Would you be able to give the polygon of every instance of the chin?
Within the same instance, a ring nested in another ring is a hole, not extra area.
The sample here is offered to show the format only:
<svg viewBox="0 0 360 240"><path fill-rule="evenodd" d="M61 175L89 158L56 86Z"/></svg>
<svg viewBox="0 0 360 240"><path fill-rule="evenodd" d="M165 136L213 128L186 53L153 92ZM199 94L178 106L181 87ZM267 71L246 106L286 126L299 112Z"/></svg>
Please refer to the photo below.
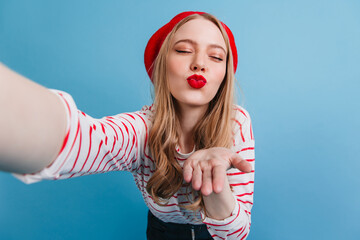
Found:
<svg viewBox="0 0 360 240"><path fill-rule="evenodd" d="M187 101L185 100L181 101L177 100L178 103L182 105L186 105L190 107L196 108L197 107L201 107L208 106L208 105L210 101L209 99L209 101L202 99L203 100L199 100L192 99Z"/></svg>
<svg viewBox="0 0 360 240"><path fill-rule="evenodd" d="M177 94L173 95L173 96L180 105L186 105L190 107L202 107L206 105L207 106L212 99L213 98L209 98L209 96L205 96L202 94L191 92L186 92L188 93L182 92L183 93L178 92Z"/></svg>

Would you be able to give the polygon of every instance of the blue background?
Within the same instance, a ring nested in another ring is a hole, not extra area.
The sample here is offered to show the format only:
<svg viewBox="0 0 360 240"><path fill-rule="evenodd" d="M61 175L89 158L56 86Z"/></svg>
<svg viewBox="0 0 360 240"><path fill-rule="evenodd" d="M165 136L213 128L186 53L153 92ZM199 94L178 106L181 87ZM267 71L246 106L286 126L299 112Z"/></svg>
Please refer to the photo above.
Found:
<svg viewBox="0 0 360 240"><path fill-rule="evenodd" d="M231 28L236 38L239 56L237 76L243 93L239 97L239 102L251 113L256 141L256 166L255 199L252 215L252 226L249 239L360 239L360 174L359 151L360 117L360 2L356 0L305 0L287 1L273 0L195 1L183 0L174 2L168 1L7 1L1 0L0 5L0 61L29 78L47 87L64 90L72 95L80 109L95 117L139 110L143 105L151 103L150 84L143 65L143 51L150 36L177 13L186 10L198 10L210 12L217 16ZM30 185L25 185L7 173L0 172L0 239L145 239L147 209L129 173L110 173L54 182L46 181Z"/></svg>

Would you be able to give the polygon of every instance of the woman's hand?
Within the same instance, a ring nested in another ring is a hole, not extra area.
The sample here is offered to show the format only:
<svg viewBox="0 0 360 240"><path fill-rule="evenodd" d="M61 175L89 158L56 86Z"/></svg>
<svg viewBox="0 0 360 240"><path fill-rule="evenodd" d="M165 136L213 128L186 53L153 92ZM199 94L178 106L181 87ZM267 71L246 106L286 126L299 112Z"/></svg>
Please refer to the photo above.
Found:
<svg viewBox="0 0 360 240"><path fill-rule="evenodd" d="M201 193L205 196L209 196L212 192L219 193L223 191L226 175L226 170L232 166L239 169L240 171L248 173L252 170L251 166L247 161L242 159L239 155L233 152L229 149L220 147L208 148L210 149L199 150L194 153L185 161L183 169L184 179L187 182L192 182L192 186L194 190L201 190Z"/></svg>

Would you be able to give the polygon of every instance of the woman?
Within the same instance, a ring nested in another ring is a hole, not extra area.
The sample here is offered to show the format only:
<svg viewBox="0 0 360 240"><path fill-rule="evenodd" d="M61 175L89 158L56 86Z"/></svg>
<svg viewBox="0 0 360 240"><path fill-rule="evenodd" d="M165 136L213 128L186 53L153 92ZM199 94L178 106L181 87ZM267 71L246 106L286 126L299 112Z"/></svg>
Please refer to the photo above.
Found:
<svg viewBox="0 0 360 240"><path fill-rule="evenodd" d="M146 106L140 111L95 119L78 110L70 95L61 91L46 89L20 76L0 65L1 83L1 109L11 117L0 123L3 134L0 140L0 169L14 173L15 176L28 184L45 179L65 179L89 174L123 170L131 172L149 210L147 235L148 239L245 239L250 229L254 176L254 142L249 114L242 108L233 104L234 74L237 64L237 53L233 36L229 28L211 15L203 12L184 12L179 14L155 33L149 41L145 51L145 67L154 85L155 97L153 106ZM17 126L28 125L26 131L20 131ZM5 99L12 105L5 104ZM22 152L17 151L21 145Z"/></svg>

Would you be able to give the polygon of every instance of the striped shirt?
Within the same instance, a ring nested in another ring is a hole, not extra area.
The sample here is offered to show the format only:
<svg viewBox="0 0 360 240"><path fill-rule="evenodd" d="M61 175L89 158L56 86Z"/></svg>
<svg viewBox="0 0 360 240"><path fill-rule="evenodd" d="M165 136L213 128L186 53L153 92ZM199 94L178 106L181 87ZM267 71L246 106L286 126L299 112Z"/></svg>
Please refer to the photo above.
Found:
<svg viewBox="0 0 360 240"><path fill-rule="evenodd" d="M189 204L197 196L197 192L193 191L191 187L183 187L169 199L164 207L156 204L146 190L147 183L155 170L155 164L149 151L148 142L149 131L151 127L154 111L151 106L144 106L140 111L115 115L96 119L78 110L74 101L68 93L56 90L50 90L59 96L67 110L67 133L62 147L55 161L43 170L32 174L13 174L17 178L26 183L33 183L45 179L49 180L66 179L85 175L115 171L127 171L131 172L149 210L158 218L165 222L170 222L186 224L206 224L209 232L214 239L245 239L250 231L251 219L251 210L253 203L254 175L254 141L249 113L243 108L236 105L236 116L234 120L234 134L232 150L237 153L251 164L253 168L252 173L244 173L234 168L227 170L227 176L237 204L229 217L222 220L211 219L205 216L203 211L192 211L179 206ZM175 148L176 157L181 167L192 153L182 154L179 148Z"/></svg>

